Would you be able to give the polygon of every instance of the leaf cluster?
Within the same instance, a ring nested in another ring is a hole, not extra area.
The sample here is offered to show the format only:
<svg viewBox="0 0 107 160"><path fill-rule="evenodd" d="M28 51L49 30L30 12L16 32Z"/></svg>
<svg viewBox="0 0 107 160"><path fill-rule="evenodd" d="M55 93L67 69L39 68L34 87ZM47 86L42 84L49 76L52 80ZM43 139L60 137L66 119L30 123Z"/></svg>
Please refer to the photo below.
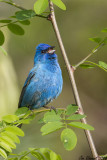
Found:
<svg viewBox="0 0 107 160"><path fill-rule="evenodd" d="M107 72L107 63L102 61L99 61L98 64L90 61L87 61L87 59L95 53L100 49L102 49L100 48L107 44L107 37L102 38L100 37L92 37L94 38L89 38L90 41L97 43L97 45L91 52L87 57L80 62L78 63L80 64L75 65L74 68L77 68L79 66L82 68L86 69L89 68L93 68L97 66L98 67L102 69ZM107 32L107 28L105 28L100 32Z"/></svg>
<svg viewBox="0 0 107 160"><path fill-rule="evenodd" d="M16 143L20 143L19 135L20 136L24 136L24 133L18 126L23 123L24 124L29 124L31 120L33 120L35 116L33 113L31 116L32 111L29 111L28 108L24 107L19 109L18 109L15 114L16 115L7 115L2 117L2 121L0 123L0 154L3 158L7 158L8 156L8 155L13 151L11 150L16 148Z"/></svg>
<svg viewBox="0 0 107 160"><path fill-rule="evenodd" d="M86 117L86 115L76 114L75 113L77 112L78 108L78 106L74 105L70 105L66 107L68 108L64 110L57 110L57 114L53 109L50 113L50 111L44 114L44 117L38 122L43 123L45 124L41 127L41 129L42 135L46 135L50 133L57 131L55 130L64 129L61 132L61 140L66 150L71 150L75 148L77 141L77 137L75 133L71 128L72 127L80 128L82 129L89 130L93 130L95 129L91 126L87 124L81 123L83 122L78 122L78 120L82 120L81 119Z"/></svg>
<svg viewBox="0 0 107 160"><path fill-rule="evenodd" d="M13 157L12 158L8 158L8 160L31 160L32 157L34 157L38 160L62 160L62 157L61 159L60 155L57 154L53 151L47 148L29 148L29 151L23 151L18 154L11 154L9 155Z"/></svg>

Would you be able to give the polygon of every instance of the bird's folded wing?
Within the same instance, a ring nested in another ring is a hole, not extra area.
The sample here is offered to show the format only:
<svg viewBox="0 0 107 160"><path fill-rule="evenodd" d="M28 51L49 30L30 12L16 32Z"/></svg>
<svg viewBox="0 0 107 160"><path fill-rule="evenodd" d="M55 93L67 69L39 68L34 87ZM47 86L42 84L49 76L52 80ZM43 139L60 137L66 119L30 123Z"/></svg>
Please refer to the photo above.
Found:
<svg viewBox="0 0 107 160"><path fill-rule="evenodd" d="M24 94L27 87L32 79L35 75L35 72L30 72L26 80L22 89L22 90L19 101L18 108L20 108Z"/></svg>

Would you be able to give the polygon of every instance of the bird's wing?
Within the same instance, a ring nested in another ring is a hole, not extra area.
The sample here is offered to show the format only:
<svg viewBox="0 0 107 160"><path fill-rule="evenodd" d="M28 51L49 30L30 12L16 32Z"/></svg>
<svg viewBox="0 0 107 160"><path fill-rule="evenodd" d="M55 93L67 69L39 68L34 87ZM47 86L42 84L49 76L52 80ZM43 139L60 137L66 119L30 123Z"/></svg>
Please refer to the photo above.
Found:
<svg viewBox="0 0 107 160"><path fill-rule="evenodd" d="M22 90L19 101L18 108L20 108L22 102L23 96L27 87L32 79L35 75L35 72L30 72L26 80L22 89Z"/></svg>

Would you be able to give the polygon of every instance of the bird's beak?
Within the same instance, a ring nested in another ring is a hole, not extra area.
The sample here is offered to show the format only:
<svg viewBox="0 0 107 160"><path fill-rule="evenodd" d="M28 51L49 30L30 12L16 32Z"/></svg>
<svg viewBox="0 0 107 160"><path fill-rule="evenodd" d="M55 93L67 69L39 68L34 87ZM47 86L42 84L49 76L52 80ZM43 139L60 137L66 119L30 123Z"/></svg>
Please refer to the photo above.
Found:
<svg viewBox="0 0 107 160"><path fill-rule="evenodd" d="M49 54L53 54L56 50L52 49L56 47L54 46L53 46L51 47L50 48L48 51Z"/></svg>
<svg viewBox="0 0 107 160"><path fill-rule="evenodd" d="M52 54L56 51L54 49L50 49L48 52L50 54Z"/></svg>

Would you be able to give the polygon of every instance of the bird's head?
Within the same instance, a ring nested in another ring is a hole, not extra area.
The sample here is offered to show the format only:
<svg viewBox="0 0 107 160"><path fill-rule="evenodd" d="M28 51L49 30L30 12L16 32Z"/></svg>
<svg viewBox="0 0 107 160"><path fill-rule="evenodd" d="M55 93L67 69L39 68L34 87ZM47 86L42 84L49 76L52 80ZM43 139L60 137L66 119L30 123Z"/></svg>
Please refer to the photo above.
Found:
<svg viewBox="0 0 107 160"><path fill-rule="evenodd" d="M57 59L57 55L55 53L54 47L55 48L54 46L49 46L51 45L40 43L42 44L39 44L36 48L36 53L34 59L34 63L35 63L39 62L37 61L46 62Z"/></svg>

